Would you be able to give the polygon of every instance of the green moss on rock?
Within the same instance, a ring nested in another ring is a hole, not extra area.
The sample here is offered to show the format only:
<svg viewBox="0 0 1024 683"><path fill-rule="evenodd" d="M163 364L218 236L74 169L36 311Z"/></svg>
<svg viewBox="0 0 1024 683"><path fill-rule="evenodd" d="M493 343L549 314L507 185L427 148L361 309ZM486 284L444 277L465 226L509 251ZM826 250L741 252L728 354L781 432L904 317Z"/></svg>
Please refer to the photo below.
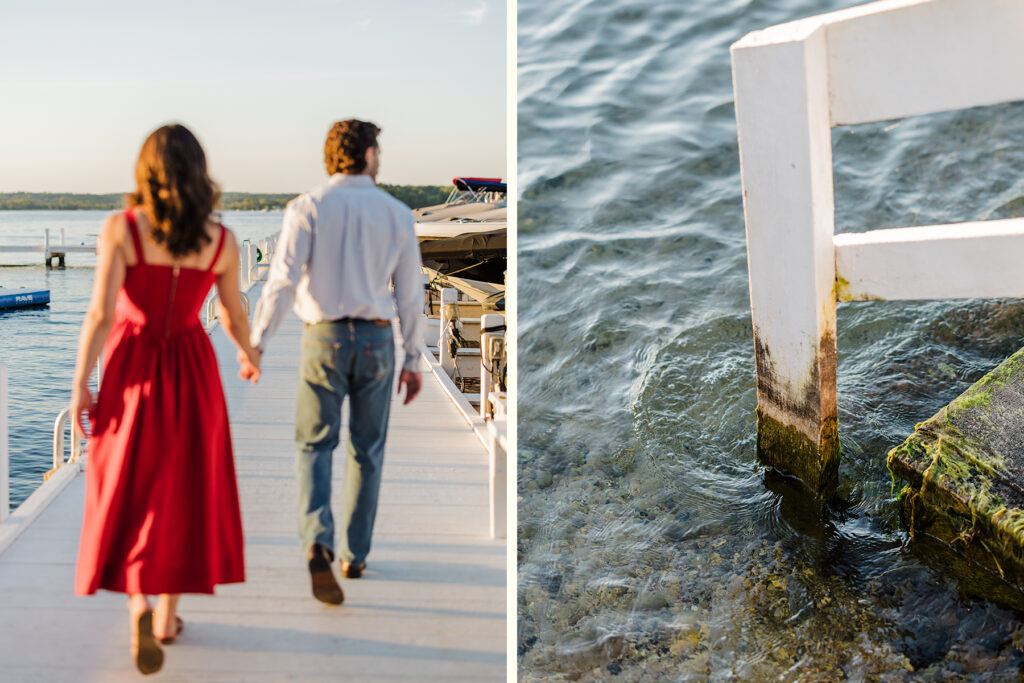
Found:
<svg viewBox="0 0 1024 683"><path fill-rule="evenodd" d="M889 452L887 462L893 475L907 482L898 499L902 516L912 535L925 534L941 540L976 563L1024 587L1024 416L1024 353L1023 349L1012 356L930 419L920 424L906 441Z"/></svg>

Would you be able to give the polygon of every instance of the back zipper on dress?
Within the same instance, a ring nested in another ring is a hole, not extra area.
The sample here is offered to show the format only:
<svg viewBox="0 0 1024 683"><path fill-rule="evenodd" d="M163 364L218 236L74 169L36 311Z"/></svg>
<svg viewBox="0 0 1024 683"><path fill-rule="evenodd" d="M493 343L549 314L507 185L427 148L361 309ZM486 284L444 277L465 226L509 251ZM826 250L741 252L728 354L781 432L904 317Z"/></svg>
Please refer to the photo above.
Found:
<svg viewBox="0 0 1024 683"><path fill-rule="evenodd" d="M180 265L173 265L172 277L169 292L168 302L165 321L165 339L169 338L171 321L173 310L173 303L180 270Z"/></svg>

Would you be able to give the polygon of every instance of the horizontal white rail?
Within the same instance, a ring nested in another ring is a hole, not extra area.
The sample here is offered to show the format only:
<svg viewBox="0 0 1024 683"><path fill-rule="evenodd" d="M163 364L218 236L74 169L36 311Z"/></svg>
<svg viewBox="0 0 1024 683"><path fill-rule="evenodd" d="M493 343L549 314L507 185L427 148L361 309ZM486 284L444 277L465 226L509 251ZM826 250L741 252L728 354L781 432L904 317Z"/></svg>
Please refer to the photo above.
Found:
<svg viewBox="0 0 1024 683"><path fill-rule="evenodd" d="M1021 59L1020 27L1024 26L1024 4L1016 0L885 0L754 31L733 45L734 52L810 41L819 34L827 48L828 91L831 125L855 124L1024 99L1024 63Z"/></svg>
<svg viewBox="0 0 1024 683"><path fill-rule="evenodd" d="M1021 256L1024 252L1024 219L1005 220L882 230L835 235L834 239L837 277L836 296L837 301L920 299L1024 297L1024 270L1021 266Z"/></svg>
<svg viewBox="0 0 1024 683"><path fill-rule="evenodd" d="M0 245L0 252L5 253L44 253L48 252L81 253L89 253L94 254L96 251L96 246L52 246L48 249L43 247L35 246Z"/></svg>

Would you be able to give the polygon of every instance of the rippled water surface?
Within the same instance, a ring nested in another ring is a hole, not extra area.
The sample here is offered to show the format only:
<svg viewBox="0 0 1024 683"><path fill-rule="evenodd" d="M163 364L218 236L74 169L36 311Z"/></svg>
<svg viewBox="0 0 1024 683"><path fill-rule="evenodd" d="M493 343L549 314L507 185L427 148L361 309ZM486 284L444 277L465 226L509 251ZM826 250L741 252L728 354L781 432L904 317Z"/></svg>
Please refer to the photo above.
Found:
<svg viewBox="0 0 1024 683"><path fill-rule="evenodd" d="M850 5L841 1L519 1L519 413L518 666L523 680L1016 680L1024 661L1021 596L965 568L951 554L910 541L901 529L884 454L929 416L1023 344L1024 303L1017 301L951 301L842 304L838 316L840 432L843 448L839 504L821 509L759 466L755 453L755 387L743 220L728 46L750 30ZM1024 212L1024 106L1013 104L833 130L837 230L849 231L1014 216Z"/></svg>
<svg viewBox="0 0 1024 683"><path fill-rule="evenodd" d="M16 507L42 483L44 474L52 465L52 445L54 418L69 404L80 328L91 296L95 259L91 254L69 253L66 270L48 270L42 267L42 253L0 253L0 289L50 289L52 303L46 308L0 311L0 365L7 365L9 374L9 433L11 504ZM53 242L59 241L60 230L64 229L66 243L94 245L107 213L103 211L0 211L0 245L42 245L44 229L49 228ZM223 219L240 240L264 238L280 229L282 212L225 212Z"/></svg>

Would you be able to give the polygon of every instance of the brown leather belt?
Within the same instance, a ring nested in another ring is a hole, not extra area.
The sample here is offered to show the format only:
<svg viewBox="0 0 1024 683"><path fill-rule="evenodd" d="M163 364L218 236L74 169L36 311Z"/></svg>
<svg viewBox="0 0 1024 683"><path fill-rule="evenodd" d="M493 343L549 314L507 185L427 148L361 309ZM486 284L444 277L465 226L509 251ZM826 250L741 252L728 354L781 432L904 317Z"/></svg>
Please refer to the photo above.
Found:
<svg viewBox="0 0 1024 683"><path fill-rule="evenodd" d="M387 319L367 319L348 317L343 317L336 319L323 321L323 323L327 323L331 324L336 323L370 323L381 326L391 326L391 321Z"/></svg>

